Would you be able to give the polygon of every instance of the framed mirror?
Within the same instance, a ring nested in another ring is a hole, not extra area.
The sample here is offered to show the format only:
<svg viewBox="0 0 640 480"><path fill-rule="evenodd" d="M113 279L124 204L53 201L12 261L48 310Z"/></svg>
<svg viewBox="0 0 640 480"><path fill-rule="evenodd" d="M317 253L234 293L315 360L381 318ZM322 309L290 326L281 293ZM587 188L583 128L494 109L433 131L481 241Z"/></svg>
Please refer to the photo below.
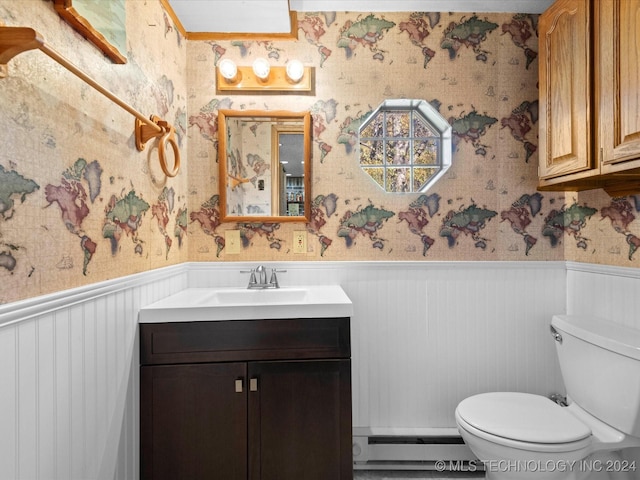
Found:
<svg viewBox="0 0 640 480"><path fill-rule="evenodd" d="M125 0L111 0L107 2L98 2L94 0L54 0L54 8L62 18L88 40L95 45L116 64L127 64L126 49L126 13Z"/></svg>
<svg viewBox="0 0 640 480"><path fill-rule="evenodd" d="M311 116L309 112L271 111L248 111L218 110L218 128L219 190L222 222L310 222L311 170Z"/></svg>

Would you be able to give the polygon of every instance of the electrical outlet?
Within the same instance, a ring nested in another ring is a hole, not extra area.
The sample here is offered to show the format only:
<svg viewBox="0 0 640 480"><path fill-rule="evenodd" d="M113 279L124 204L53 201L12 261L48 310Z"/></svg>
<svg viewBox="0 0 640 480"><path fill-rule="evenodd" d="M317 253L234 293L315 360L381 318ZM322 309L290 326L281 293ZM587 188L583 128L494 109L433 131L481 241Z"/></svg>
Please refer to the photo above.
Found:
<svg viewBox="0 0 640 480"><path fill-rule="evenodd" d="M225 233L225 252L228 254L240 254L240 230L227 230Z"/></svg>
<svg viewBox="0 0 640 480"><path fill-rule="evenodd" d="M293 254L303 254L307 252L307 231L293 231Z"/></svg>

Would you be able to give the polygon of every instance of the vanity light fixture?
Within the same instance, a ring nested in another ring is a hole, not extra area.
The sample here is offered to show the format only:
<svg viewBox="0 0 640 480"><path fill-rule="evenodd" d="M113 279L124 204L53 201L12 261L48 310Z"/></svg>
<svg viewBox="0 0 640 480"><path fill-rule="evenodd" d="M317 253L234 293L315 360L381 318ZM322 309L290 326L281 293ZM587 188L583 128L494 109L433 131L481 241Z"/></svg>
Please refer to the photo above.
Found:
<svg viewBox="0 0 640 480"><path fill-rule="evenodd" d="M269 63L266 59L262 58L258 58L253 62L252 69L256 77L263 81L267 81L269 77L270 71L270 67Z"/></svg>
<svg viewBox="0 0 640 480"><path fill-rule="evenodd" d="M304 75L304 67L302 63L298 60L294 59L287 63L286 68L286 72L288 79L294 83L298 83L302 79Z"/></svg>
<svg viewBox="0 0 640 480"><path fill-rule="evenodd" d="M234 81L237 76L238 70L237 66L233 60L228 59L224 59L220 62L219 69L220 73L225 80L230 81Z"/></svg>
<svg viewBox="0 0 640 480"><path fill-rule="evenodd" d="M218 92L248 91L301 92L313 92L313 68L304 66L301 61L293 59L287 62L286 66L271 66L266 58L256 58L251 67L245 66L237 66L232 59L222 59L219 63L216 70L216 84Z"/></svg>

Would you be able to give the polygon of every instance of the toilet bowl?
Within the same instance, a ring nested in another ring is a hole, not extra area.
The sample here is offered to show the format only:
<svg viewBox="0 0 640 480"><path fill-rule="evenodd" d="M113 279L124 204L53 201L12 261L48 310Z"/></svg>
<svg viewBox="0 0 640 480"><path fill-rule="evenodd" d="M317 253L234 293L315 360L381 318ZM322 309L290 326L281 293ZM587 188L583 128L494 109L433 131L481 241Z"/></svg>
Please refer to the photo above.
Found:
<svg viewBox="0 0 640 480"><path fill-rule="evenodd" d="M564 407L540 395L518 392L497 392L481 393L462 400L455 411L456 424L463 440L484 466L487 479L593 480L600 479L640 479L640 466L623 460L619 453L623 448L640 446L640 331L592 317L557 316L552 319L551 328L556 345L563 377L571 403L568 407Z"/></svg>
<svg viewBox="0 0 640 480"><path fill-rule="evenodd" d="M496 392L473 396L462 401L456 410L455 416L459 431L467 445L482 462L489 479L519 479L534 478L548 480L562 480L576 478L571 476L573 470L579 470L579 462L590 454L592 449L592 434L591 429L562 407L542 396L523 393L505 392Z"/></svg>

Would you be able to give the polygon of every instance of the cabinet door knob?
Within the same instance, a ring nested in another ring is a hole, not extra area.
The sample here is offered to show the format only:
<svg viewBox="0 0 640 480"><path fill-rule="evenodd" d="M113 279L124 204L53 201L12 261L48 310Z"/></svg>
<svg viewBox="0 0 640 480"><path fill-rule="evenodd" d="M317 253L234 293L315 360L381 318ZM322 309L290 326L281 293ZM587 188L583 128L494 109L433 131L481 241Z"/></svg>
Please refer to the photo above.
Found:
<svg viewBox="0 0 640 480"><path fill-rule="evenodd" d="M243 380L241 379L236 379L235 382L235 392L238 393L242 393L243 391Z"/></svg>
<svg viewBox="0 0 640 480"><path fill-rule="evenodd" d="M258 391L258 379L254 377L250 379L250 391L254 392Z"/></svg>

